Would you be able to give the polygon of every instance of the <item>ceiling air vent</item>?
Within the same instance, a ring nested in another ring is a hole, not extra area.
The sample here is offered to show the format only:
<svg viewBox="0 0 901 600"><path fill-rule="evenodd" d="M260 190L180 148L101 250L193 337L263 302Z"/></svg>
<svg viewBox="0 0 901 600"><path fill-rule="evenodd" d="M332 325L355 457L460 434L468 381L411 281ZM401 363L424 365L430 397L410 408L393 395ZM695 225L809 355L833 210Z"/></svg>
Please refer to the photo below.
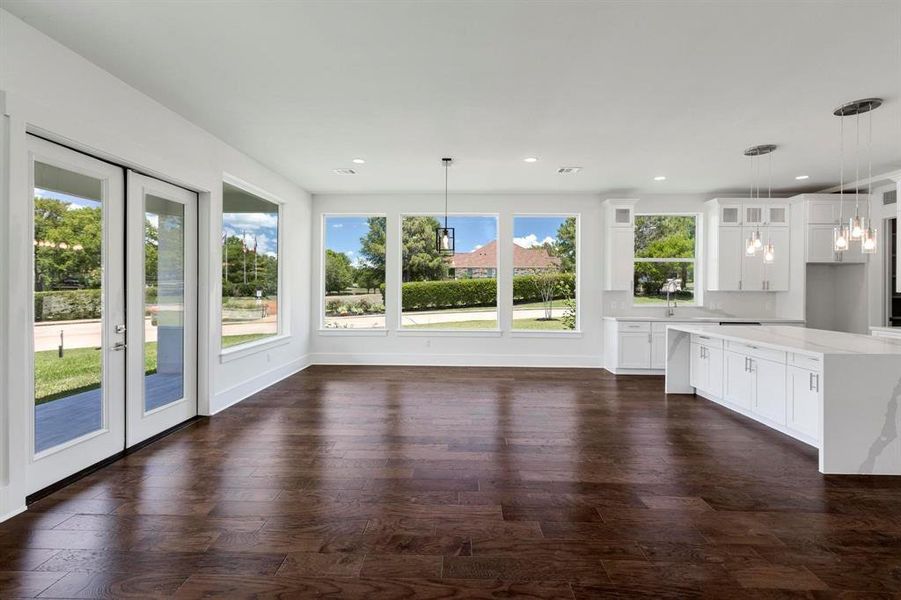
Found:
<svg viewBox="0 0 901 600"><path fill-rule="evenodd" d="M578 173L583 169L580 167L562 167L557 169L557 174L573 174Z"/></svg>
<svg viewBox="0 0 901 600"><path fill-rule="evenodd" d="M334 169L333 172L339 175L355 175L356 173L357 172L353 169L347 168L337 168L339 169Z"/></svg>

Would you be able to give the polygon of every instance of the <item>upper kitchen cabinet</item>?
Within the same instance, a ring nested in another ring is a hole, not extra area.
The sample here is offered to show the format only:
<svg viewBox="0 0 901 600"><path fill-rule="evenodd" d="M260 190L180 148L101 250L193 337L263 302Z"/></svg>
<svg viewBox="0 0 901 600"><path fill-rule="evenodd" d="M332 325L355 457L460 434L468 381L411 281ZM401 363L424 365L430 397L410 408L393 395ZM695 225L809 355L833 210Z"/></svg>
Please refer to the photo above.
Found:
<svg viewBox="0 0 901 600"><path fill-rule="evenodd" d="M802 203L805 221L803 229L805 237L805 262L810 263L838 263L853 264L866 262L867 257L861 251L859 242L852 241L848 250L842 253L836 253L833 248L833 229L841 223L847 223L858 209L860 215L866 215L870 196L861 194L859 200L852 194L844 194L844 200L837 194L805 194L793 197L791 201Z"/></svg>
<svg viewBox="0 0 901 600"><path fill-rule="evenodd" d="M633 283L634 223L634 206L638 200L632 199L609 199L604 201L605 234L605 250L604 289L608 291L631 291Z"/></svg>
<svg viewBox="0 0 901 600"><path fill-rule="evenodd" d="M706 260L707 289L713 291L785 291L789 290L790 230L790 204L787 200L727 199L713 199L706 204L707 226L706 245L707 249ZM745 243L750 234L759 230L763 244L770 240L776 248L776 257L773 263L763 264L762 250L752 256L745 255Z"/></svg>

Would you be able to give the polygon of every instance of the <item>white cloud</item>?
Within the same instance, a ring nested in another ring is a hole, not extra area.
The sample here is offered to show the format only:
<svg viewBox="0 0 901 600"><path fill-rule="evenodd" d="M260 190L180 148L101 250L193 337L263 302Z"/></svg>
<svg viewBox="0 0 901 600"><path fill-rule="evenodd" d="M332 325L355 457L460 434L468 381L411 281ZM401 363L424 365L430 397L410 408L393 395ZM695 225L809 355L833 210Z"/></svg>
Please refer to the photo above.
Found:
<svg viewBox="0 0 901 600"><path fill-rule="evenodd" d="M343 224L341 223L335 223L331 226L336 229L340 228L343 228Z"/></svg>
<svg viewBox="0 0 901 600"><path fill-rule="evenodd" d="M523 237L515 237L513 243L523 248L530 248L540 246L547 244L551 245L555 243L555 239L549 236L540 241L537 238L536 234L530 234Z"/></svg>
<svg viewBox="0 0 901 600"><path fill-rule="evenodd" d="M481 244L476 244L473 249L472 251L475 251L483 247L483 245Z"/></svg>

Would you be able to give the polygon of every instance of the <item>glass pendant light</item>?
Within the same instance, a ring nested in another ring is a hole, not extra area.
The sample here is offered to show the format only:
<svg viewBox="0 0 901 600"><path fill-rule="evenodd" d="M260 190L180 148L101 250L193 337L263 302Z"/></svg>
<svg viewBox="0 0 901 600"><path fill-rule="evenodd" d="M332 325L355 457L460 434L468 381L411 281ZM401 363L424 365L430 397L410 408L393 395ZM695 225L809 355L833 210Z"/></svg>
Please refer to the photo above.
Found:
<svg viewBox="0 0 901 600"><path fill-rule="evenodd" d="M773 243L769 241L764 248L763 257L763 262L766 264L771 264L775 262L775 247Z"/></svg>
<svg viewBox="0 0 901 600"><path fill-rule="evenodd" d="M452 158L442 158L442 162L445 170L445 203L444 226L436 228L436 250L441 255L453 255L455 252L454 228L448 227L448 169L453 160Z"/></svg>
<svg viewBox="0 0 901 600"><path fill-rule="evenodd" d="M760 202L759 167L759 160L762 155L770 155L776 149L776 145L766 144L747 148L744 152L745 156L751 157L752 184L750 190L750 197ZM772 262L775 258L775 247L767 235L767 241L765 245L762 237L758 220L756 227L749 235L745 244L745 256L754 256L762 250L764 254L764 262ZM770 177L769 175L768 197L771 201L772 180L771 155L769 161ZM761 207L761 214L763 217L765 208ZM765 259L768 252L770 260Z"/></svg>
<svg viewBox="0 0 901 600"><path fill-rule="evenodd" d="M882 105L882 100L878 98L867 98L846 103L834 110L833 115L840 118L840 213L839 225L834 230L834 251L839 253L848 250L851 241L860 241L861 251L866 254L876 253L878 246L878 235L870 220L870 198L872 182L872 158L871 153L872 131L872 114L869 115L868 154L869 172L867 202L867 218L861 217L859 209L860 183L860 114L868 113ZM844 224L843 216L844 176L844 116L856 116L856 135L855 158L856 171L855 192L855 214Z"/></svg>

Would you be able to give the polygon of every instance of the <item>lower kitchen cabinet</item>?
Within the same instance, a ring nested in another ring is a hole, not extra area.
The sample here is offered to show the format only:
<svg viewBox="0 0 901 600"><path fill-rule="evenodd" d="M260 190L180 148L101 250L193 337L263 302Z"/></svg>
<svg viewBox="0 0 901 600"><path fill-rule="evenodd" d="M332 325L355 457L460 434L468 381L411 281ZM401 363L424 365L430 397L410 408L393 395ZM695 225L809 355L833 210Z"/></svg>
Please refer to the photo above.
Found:
<svg viewBox="0 0 901 600"><path fill-rule="evenodd" d="M754 384L752 375L748 368L748 355L726 350L724 354L724 384L723 401L749 411L752 407L753 389Z"/></svg>
<svg viewBox="0 0 901 600"><path fill-rule="evenodd" d="M814 438L819 435L820 388L820 373L795 366L789 366L787 373L787 426L793 430Z"/></svg>
<svg viewBox="0 0 901 600"><path fill-rule="evenodd" d="M749 366L753 382L753 398L752 411L756 414L780 425L786 425L786 364L764 359L749 357Z"/></svg>
<svg viewBox="0 0 901 600"><path fill-rule="evenodd" d="M721 396L723 392L723 352L721 343L698 343L692 342L691 347L690 382L693 387L707 392L716 396Z"/></svg>

